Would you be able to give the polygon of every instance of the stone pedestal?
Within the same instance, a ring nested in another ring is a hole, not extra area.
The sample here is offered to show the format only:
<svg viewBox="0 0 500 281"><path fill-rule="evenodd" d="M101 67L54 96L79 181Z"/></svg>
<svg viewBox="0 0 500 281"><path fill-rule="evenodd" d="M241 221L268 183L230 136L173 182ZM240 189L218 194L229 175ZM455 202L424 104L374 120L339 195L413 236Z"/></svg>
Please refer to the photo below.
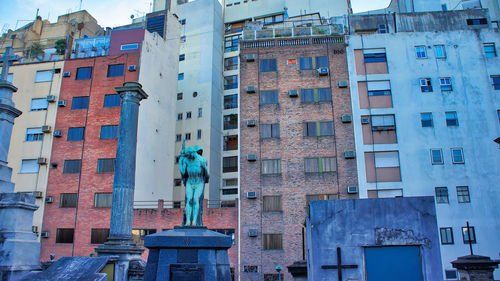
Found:
<svg viewBox="0 0 500 281"><path fill-rule="evenodd" d="M205 227L175 227L174 229L151 235L145 237L145 245L149 250L149 254L144 279L150 281L230 281L231 279L229 260L227 251L232 245L231 237L209 230Z"/></svg>
<svg viewBox="0 0 500 281"><path fill-rule="evenodd" d="M460 280L473 281L493 281L493 271L497 268L500 261L491 260L488 256L470 255L467 256L459 257L458 259L452 262L452 266L458 270L460 278Z"/></svg>

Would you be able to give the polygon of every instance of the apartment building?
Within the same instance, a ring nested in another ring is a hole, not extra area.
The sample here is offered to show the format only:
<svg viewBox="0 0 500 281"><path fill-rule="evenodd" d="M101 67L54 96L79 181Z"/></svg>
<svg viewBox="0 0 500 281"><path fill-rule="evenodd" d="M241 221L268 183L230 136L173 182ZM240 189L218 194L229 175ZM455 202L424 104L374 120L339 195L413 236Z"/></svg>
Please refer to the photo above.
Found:
<svg viewBox="0 0 500 281"><path fill-rule="evenodd" d="M470 242L475 254L497 257L500 246L498 240L500 227L498 219L500 214L496 206L500 195L495 183L499 181L500 159L497 144L492 141L500 135L500 97L499 93L500 73L498 54L499 38L497 29L490 26L487 10L476 9L463 11L395 14L397 15L355 16L350 17L350 32L347 49L357 160L360 198L376 198L406 196L435 196L438 225L440 233L443 274L447 280L456 280L460 278L450 262L469 253ZM468 221L471 227L470 233L465 229ZM495 273L497 279L500 273L497 269Z"/></svg>

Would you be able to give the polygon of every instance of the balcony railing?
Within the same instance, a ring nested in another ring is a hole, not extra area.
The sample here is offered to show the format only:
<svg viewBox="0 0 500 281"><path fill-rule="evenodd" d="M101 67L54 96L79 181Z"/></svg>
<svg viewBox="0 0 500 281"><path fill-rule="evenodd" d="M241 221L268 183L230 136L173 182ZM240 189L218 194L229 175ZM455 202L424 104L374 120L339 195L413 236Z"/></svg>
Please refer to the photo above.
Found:
<svg viewBox="0 0 500 281"><path fill-rule="evenodd" d="M177 201L159 200L157 201L134 201L134 209L156 209L160 208L167 209L178 209L185 208L185 201ZM237 207L236 200L204 200L205 206L209 208L232 208Z"/></svg>
<svg viewBox="0 0 500 281"><path fill-rule="evenodd" d="M76 39L75 42L74 47L72 51L71 58L84 58L91 57L104 56L108 55L110 42L110 36L100 36L102 37L97 37L80 39Z"/></svg>
<svg viewBox="0 0 500 281"><path fill-rule="evenodd" d="M260 30L253 30L247 29L243 30L243 40L254 40L269 39L282 38L299 37L322 36L340 35L344 33L343 32L342 25L336 24L332 25L322 25L307 27L289 27L271 28L267 28Z"/></svg>

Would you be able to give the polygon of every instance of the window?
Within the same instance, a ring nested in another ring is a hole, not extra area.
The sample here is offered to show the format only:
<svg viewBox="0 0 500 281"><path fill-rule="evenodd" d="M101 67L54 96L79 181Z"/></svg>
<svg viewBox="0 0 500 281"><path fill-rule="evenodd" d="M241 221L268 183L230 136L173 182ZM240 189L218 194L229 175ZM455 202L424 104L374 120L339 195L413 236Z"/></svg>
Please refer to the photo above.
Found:
<svg viewBox="0 0 500 281"><path fill-rule="evenodd" d="M178 113L177 118L177 120L182 120L183 118L183 113Z"/></svg>
<svg viewBox="0 0 500 281"><path fill-rule="evenodd" d="M233 36L226 36L225 39L224 51L226 52L237 51L238 49L238 42L241 37L241 35L237 35Z"/></svg>
<svg viewBox="0 0 500 281"><path fill-rule="evenodd" d="M202 131L203 130L199 129L197 131L197 139L201 139L202 137Z"/></svg>
<svg viewBox="0 0 500 281"><path fill-rule="evenodd" d="M222 195L237 195L238 193L238 189L236 188L232 188L230 189L222 189Z"/></svg>
<svg viewBox="0 0 500 281"><path fill-rule="evenodd" d="M372 131L382 131L395 130L395 120L394 115L373 115L375 116L371 116L371 119Z"/></svg>
<svg viewBox="0 0 500 281"><path fill-rule="evenodd" d="M453 148L451 149L452 163L455 164L463 164L464 162L463 152L462 148Z"/></svg>
<svg viewBox="0 0 500 281"><path fill-rule="evenodd" d="M305 173L321 173L332 172L336 171L336 164L335 157L322 157L318 158L305 158L304 161L304 169Z"/></svg>
<svg viewBox="0 0 500 281"><path fill-rule="evenodd" d="M456 188L458 203L469 203L472 201L470 200L469 187L467 186L457 186Z"/></svg>
<svg viewBox="0 0 500 281"><path fill-rule="evenodd" d="M386 61L386 53L384 52L379 52L382 50L373 50L373 52L368 50L365 50L364 55L364 63L387 62Z"/></svg>
<svg viewBox="0 0 500 281"><path fill-rule="evenodd" d="M181 44L182 43L186 42L186 36L181 36L180 39Z"/></svg>
<svg viewBox="0 0 500 281"><path fill-rule="evenodd" d="M104 103L103 107L117 107L121 106L121 98L119 94L108 94L110 95L105 95L104 99Z"/></svg>
<svg viewBox="0 0 500 281"><path fill-rule="evenodd" d="M271 90L269 91L261 91L260 94L260 103L261 105L268 104L278 104L278 91L276 90Z"/></svg>
<svg viewBox="0 0 500 281"><path fill-rule="evenodd" d="M181 54L180 56L179 54L179 61L184 61L185 59L185 54Z"/></svg>
<svg viewBox="0 0 500 281"><path fill-rule="evenodd" d="M223 150L226 151L237 150L238 148L238 135L232 135L228 136L224 136L223 146Z"/></svg>
<svg viewBox="0 0 500 281"><path fill-rule="evenodd" d="M192 113L190 112L186 112L186 119L191 119L191 117Z"/></svg>
<svg viewBox="0 0 500 281"><path fill-rule="evenodd" d="M184 80L184 73L179 73L178 76L178 80Z"/></svg>
<svg viewBox="0 0 500 281"><path fill-rule="evenodd" d="M105 126L101 126L100 139L116 139L118 138L119 130L119 126L117 125L109 125Z"/></svg>
<svg viewBox="0 0 500 281"><path fill-rule="evenodd" d="M37 159L23 159L21 165L20 173L38 173L39 169L39 165L37 161Z"/></svg>
<svg viewBox="0 0 500 281"><path fill-rule="evenodd" d="M275 123L277 124L261 124L261 138L279 138L280 136L280 130L279 123Z"/></svg>
<svg viewBox="0 0 500 281"><path fill-rule="evenodd" d="M44 70L42 71L37 71L36 74L35 78L35 82L47 82L52 81L54 71L52 70Z"/></svg>
<svg viewBox="0 0 500 281"><path fill-rule="evenodd" d="M308 122L304 123L304 136L332 136L333 134L333 122L329 122L328 121L324 122Z"/></svg>
<svg viewBox="0 0 500 281"><path fill-rule="evenodd" d="M278 196L263 196L263 212L273 212L282 211L282 200L281 196L277 195Z"/></svg>
<svg viewBox="0 0 500 281"><path fill-rule="evenodd" d="M449 126L458 126L458 120L457 113L455 112L447 112L445 113L446 119L446 125Z"/></svg>
<svg viewBox="0 0 500 281"><path fill-rule="evenodd" d="M120 46L120 50L124 51L127 50L131 50L138 49L139 44L137 43L133 43L135 44L124 44Z"/></svg>
<svg viewBox="0 0 500 281"><path fill-rule="evenodd" d="M277 71L277 60L275 59L262 59L260 62L260 71L263 72L268 72Z"/></svg>
<svg viewBox="0 0 500 281"><path fill-rule="evenodd" d="M367 85L368 96L374 96L391 95L391 91L390 82L388 81L369 81L368 80Z"/></svg>
<svg viewBox="0 0 500 281"><path fill-rule="evenodd" d="M67 139L69 141L76 141L83 140L84 138L85 127L77 127L73 128L69 128L68 130L68 134Z"/></svg>
<svg viewBox="0 0 500 281"><path fill-rule="evenodd" d="M447 187L436 187L435 189L435 193L436 203L439 204L445 204L449 203L448 195L448 191Z"/></svg>
<svg viewBox="0 0 500 281"><path fill-rule="evenodd" d="M63 173L80 173L81 165L81 160L65 160L64 163Z"/></svg>
<svg viewBox="0 0 500 281"><path fill-rule="evenodd" d="M84 80L91 79L92 71L92 67L80 67L82 68L77 68L76 79L77 80Z"/></svg>
<svg viewBox="0 0 500 281"><path fill-rule="evenodd" d="M226 130L233 129L237 129L238 127L238 115L236 114L229 114L231 115L226 115L224 116L224 120L223 129Z"/></svg>
<svg viewBox="0 0 500 281"><path fill-rule="evenodd" d="M316 68L328 68L328 57L326 56L319 56L315 57Z"/></svg>
<svg viewBox="0 0 500 281"><path fill-rule="evenodd" d="M444 245L449 244L454 244L453 233L452 228L450 227L446 227L444 228L440 228L441 245L442 244Z"/></svg>
<svg viewBox="0 0 500 281"><path fill-rule="evenodd" d="M458 279L458 275L456 270L445 270L445 277L447 280L452 279L450 280L454 280ZM443 5L445 5L444 3Z"/></svg>
<svg viewBox="0 0 500 281"><path fill-rule="evenodd" d="M174 179L174 186L181 186L182 182L182 180L180 179Z"/></svg>
<svg viewBox="0 0 500 281"><path fill-rule="evenodd" d="M182 141L182 135L181 134L177 134L176 137L176 142L178 142Z"/></svg>
<svg viewBox="0 0 500 281"><path fill-rule="evenodd" d="M38 111L47 110L48 104L48 102L46 98L33 98L31 101L30 111Z"/></svg>
<svg viewBox="0 0 500 281"><path fill-rule="evenodd" d="M378 30L380 34L384 34L387 33L387 29L385 24L381 24L383 25L379 25L379 30Z"/></svg>
<svg viewBox="0 0 500 281"><path fill-rule="evenodd" d="M476 242L475 231L474 227L469 226L469 228L465 227L462 227L463 240L464 244L468 244L470 243L475 244Z"/></svg>
<svg viewBox="0 0 500 281"><path fill-rule="evenodd" d="M102 244L106 242L109 235L110 230L108 229L91 229L91 244Z"/></svg>
<svg viewBox="0 0 500 281"><path fill-rule="evenodd" d="M452 91L451 79L449 78L440 78L440 85L441 91Z"/></svg>
<svg viewBox="0 0 500 281"><path fill-rule="evenodd" d="M135 244L138 245L142 246L144 243L144 238L145 236L153 234L157 232L156 229L133 229L132 232L132 238Z"/></svg>
<svg viewBox="0 0 500 281"><path fill-rule="evenodd" d="M39 128L27 128L26 132L26 136L25 140L28 141L39 141L43 140L44 133L42 131L41 127L37 127Z"/></svg>
<svg viewBox="0 0 500 281"><path fill-rule="evenodd" d="M496 57L497 55L495 44L496 43L484 43L483 46L484 51L485 55L485 57Z"/></svg>
<svg viewBox="0 0 500 281"><path fill-rule="evenodd" d="M232 240L232 244L235 244L235 229L213 229L211 230L225 235L231 236Z"/></svg>
<svg viewBox="0 0 500 281"><path fill-rule="evenodd" d="M224 90L226 90L238 88L238 76L236 75L233 75L229 76L225 76L224 79Z"/></svg>
<svg viewBox="0 0 500 281"><path fill-rule="evenodd" d="M444 45L434 45L434 49L435 57L439 59L445 59L446 57L445 49Z"/></svg>
<svg viewBox="0 0 500 281"><path fill-rule="evenodd" d="M74 229L66 228L57 228L56 233L56 243L73 243L74 235Z"/></svg>
<svg viewBox="0 0 500 281"><path fill-rule="evenodd" d="M78 194L76 193L61 193L60 196L59 208L75 208L77 207L78 199Z"/></svg>
<svg viewBox="0 0 500 281"><path fill-rule="evenodd" d="M238 68L238 57L231 57L229 58L225 58L224 61L224 71L237 70Z"/></svg>
<svg viewBox="0 0 500 281"><path fill-rule="evenodd" d="M423 78L421 79L420 80L420 84L421 92L432 92L433 90L430 78Z"/></svg>
<svg viewBox="0 0 500 281"><path fill-rule="evenodd" d="M89 98L88 96L83 96L81 97L73 97L72 102L72 108L70 108L74 110L81 109L86 109L88 108Z"/></svg>
<svg viewBox="0 0 500 281"><path fill-rule="evenodd" d="M312 61L313 61L311 57L308 57L304 58L300 58L299 61L299 66L300 70L309 70L313 69Z"/></svg>
<svg viewBox="0 0 500 281"><path fill-rule="evenodd" d="M301 89L301 98L302 102L306 103L311 102L327 102L331 101L331 92L330 88L321 88L317 89Z"/></svg>
<svg viewBox="0 0 500 281"><path fill-rule="evenodd" d="M185 140L190 140L191 138L191 133L186 133L185 136Z"/></svg>
<svg viewBox="0 0 500 281"><path fill-rule="evenodd" d="M201 118L203 114L202 108L198 108L198 118Z"/></svg>
<svg viewBox="0 0 500 281"><path fill-rule="evenodd" d="M180 21L179 19L179 23L182 25L185 25L186 23L186 19L182 19Z"/></svg>
<svg viewBox="0 0 500 281"><path fill-rule="evenodd" d="M492 80L492 83L494 90L500 90L500 75L493 75L495 76L491 76Z"/></svg>
<svg viewBox="0 0 500 281"><path fill-rule="evenodd" d="M483 25L487 24L487 19L485 18L480 18L478 19L467 19L466 21L468 26L469 25Z"/></svg>
<svg viewBox="0 0 500 281"><path fill-rule="evenodd" d="M114 65L108 65L107 76L108 77L117 77L124 76L124 64L116 64Z"/></svg>
<svg viewBox="0 0 500 281"><path fill-rule="evenodd" d="M183 98L183 93L181 92L182 93L177 93L177 100L182 100Z"/></svg>
<svg viewBox="0 0 500 281"><path fill-rule="evenodd" d="M98 159L97 166L97 173L113 173L115 168L115 160L114 158L111 158L107 159Z"/></svg>
<svg viewBox="0 0 500 281"><path fill-rule="evenodd" d="M230 109L237 108L238 106L238 95L236 94L232 94L234 95L228 95L224 96L224 109Z"/></svg>
<svg viewBox="0 0 500 281"><path fill-rule="evenodd" d="M238 157L236 156L232 156L230 157L223 157L223 171L224 173L231 172L237 172L238 168Z"/></svg>
<svg viewBox="0 0 500 281"><path fill-rule="evenodd" d="M433 118L432 113L421 113L421 123L422 127L433 127Z"/></svg>
<svg viewBox="0 0 500 281"><path fill-rule="evenodd" d="M271 160L262 160L261 163L261 173L265 175L266 174L281 174L281 160L279 159L273 159Z"/></svg>
<svg viewBox="0 0 500 281"><path fill-rule="evenodd" d="M440 164L444 164L443 158L442 155L442 150L440 149L432 149L430 150L431 158L431 162L433 165Z"/></svg>
<svg viewBox="0 0 500 281"><path fill-rule="evenodd" d="M95 193L94 196L94 208L110 208L112 205L112 193Z"/></svg>
<svg viewBox="0 0 500 281"><path fill-rule="evenodd" d="M282 234L263 234L263 249L266 250L279 250L283 249L282 244Z"/></svg>

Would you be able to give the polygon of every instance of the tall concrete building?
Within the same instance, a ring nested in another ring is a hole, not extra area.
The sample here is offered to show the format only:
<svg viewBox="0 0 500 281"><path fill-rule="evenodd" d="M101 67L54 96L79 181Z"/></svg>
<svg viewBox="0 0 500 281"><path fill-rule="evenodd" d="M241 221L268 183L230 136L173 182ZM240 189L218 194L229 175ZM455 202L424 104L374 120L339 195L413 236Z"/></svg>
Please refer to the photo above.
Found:
<svg viewBox="0 0 500 281"><path fill-rule="evenodd" d="M360 198L373 198L406 196L435 196L438 226L440 232L443 275L448 280L455 280L459 278L449 262L468 254L470 241L475 254L497 257L500 246L498 238L500 234L499 213L497 206L500 194L496 184L500 179L500 156L497 144L492 141L500 135L500 85L500 67L498 55L499 37L497 28L491 28L489 22L483 23L481 19L488 18L487 11L475 9L462 11L396 14L397 15L351 16L347 51L358 167ZM470 223L472 230L469 235L466 230L466 222ZM498 279L500 271L496 270L495 275Z"/></svg>

